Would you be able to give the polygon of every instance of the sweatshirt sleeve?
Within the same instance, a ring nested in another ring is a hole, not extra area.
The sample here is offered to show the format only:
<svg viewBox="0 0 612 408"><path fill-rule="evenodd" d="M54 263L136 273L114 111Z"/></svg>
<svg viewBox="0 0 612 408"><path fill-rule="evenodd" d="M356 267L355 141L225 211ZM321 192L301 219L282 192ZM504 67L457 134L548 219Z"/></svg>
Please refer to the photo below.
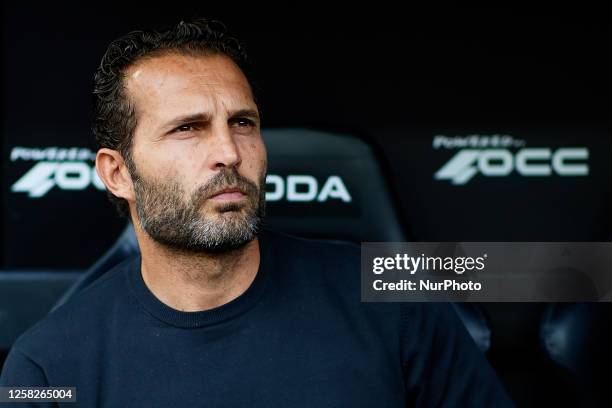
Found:
<svg viewBox="0 0 612 408"><path fill-rule="evenodd" d="M6 359L0 377L0 387L48 387L49 385L43 369L24 353L13 346ZM49 408L59 406L54 402L33 402L27 403L23 402L9 403L4 403L0 402L0 407L33 408Z"/></svg>
<svg viewBox="0 0 612 408"><path fill-rule="evenodd" d="M402 362L407 399L410 404L419 407L513 407L513 403L506 394L496 374L474 342L449 303L403 303L401 307L401 330Z"/></svg>

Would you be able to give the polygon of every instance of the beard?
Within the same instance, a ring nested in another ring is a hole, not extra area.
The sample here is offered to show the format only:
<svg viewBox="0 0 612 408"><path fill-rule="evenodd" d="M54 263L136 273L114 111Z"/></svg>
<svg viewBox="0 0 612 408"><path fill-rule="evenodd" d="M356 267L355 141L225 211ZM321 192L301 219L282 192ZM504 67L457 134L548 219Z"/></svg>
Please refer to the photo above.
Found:
<svg viewBox="0 0 612 408"><path fill-rule="evenodd" d="M255 183L239 174L235 168L223 168L205 184L197 188L185 202L185 188L176 180L165 182L156 182L142 178L133 170L132 178L134 182L136 210L142 229L154 240L169 248L182 251L201 253L224 253L241 248L256 237L261 226L265 210L265 171L261 174L259 188ZM206 214L202 213L208 199L221 190L228 187L237 188L246 194L246 199L239 202L221 203L211 203Z"/></svg>

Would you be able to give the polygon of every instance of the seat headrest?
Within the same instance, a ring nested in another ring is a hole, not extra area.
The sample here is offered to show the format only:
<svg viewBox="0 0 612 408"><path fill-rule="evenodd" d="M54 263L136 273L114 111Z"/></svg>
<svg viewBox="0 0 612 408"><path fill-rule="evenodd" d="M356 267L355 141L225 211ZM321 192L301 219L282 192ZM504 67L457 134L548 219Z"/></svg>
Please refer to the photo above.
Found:
<svg viewBox="0 0 612 408"><path fill-rule="evenodd" d="M272 228L299 235L355 241L404 241L404 235L395 205L380 162L372 147L354 135L306 129L264 129L263 135L268 153L267 202L266 224Z"/></svg>

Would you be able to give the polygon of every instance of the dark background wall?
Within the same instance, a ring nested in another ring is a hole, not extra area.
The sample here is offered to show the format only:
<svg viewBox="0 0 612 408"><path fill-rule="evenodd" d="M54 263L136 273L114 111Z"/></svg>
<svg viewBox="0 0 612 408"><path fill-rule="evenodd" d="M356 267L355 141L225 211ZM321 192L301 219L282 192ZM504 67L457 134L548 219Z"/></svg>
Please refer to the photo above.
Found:
<svg viewBox="0 0 612 408"><path fill-rule="evenodd" d="M611 230L610 205L610 118L611 98L610 27L597 10L555 9L528 12L508 9L455 9L451 10L347 9L332 14L324 8L300 6L269 11L237 6L223 10L200 6L143 6L125 2L121 7L101 6L63 9L55 4L12 3L4 5L2 20L2 135L0 267L7 270L32 269L82 269L93 263L115 239L123 224L87 172L94 164L83 156L66 162L80 163L72 167L36 170L35 179L24 189L31 192L37 185L39 197L33 198L25 191L14 191L16 183L44 160L33 160L31 149L57 147L95 150L89 124L91 79L109 40L134 29L164 26L192 16L215 17L225 22L231 31L245 42L255 68L265 126L304 126L351 130L369 140L381 153L410 238L431 241L606 241ZM527 177L514 170L503 176L475 175L467 184L456 186L433 175L462 148L434 148L435 135L484 138L510 135L517 144L503 148L514 157L522 147L588 149L588 174L574 178L553 173L547 177ZM544 369L536 363L534 338L541 305L492 305L487 305L495 335L492 356L510 388L525 401ZM43 194L44 181L52 183Z"/></svg>

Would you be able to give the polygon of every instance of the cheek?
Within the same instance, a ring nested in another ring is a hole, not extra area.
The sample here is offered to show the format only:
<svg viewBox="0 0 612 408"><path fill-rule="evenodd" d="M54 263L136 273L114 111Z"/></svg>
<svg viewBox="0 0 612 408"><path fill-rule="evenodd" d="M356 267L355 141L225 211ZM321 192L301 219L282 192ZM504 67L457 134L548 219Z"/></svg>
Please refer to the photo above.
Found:
<svg viewBox="0 0 612 408"><path fill-rule="evenodd" d="M167 154L156 154L152 151L150 152L146 152L141 156L140 163L142 163L138 168L141 175L153 180L166 180L177 172L174 163L175 159Z"/></svg>
<svg viewBox="0 0 612 408"><path fill-rule="evenodd" d="M202 160L197 143L184 143L180 146L175 146L175 149L171 150L168 159L171 163L171 166L176 170L179 175L186 177L196 174L201 171L200 167L202 164Z"/></svg>
<svg viewBox="0 0 612 408"><path fill-rule="evenodd" d="M246 143L243 149L242 156L244 171L248 171L249 175L257 180L260 174L266 166L266 149L261 139L257 141L251 140Z"/></svg>
<svg viewBox="0 0 612 408"><path fill-rule="evenodd" d="M171 140L165 143L161 143L157 148L156 157L158 161L157 169L165 174L171 174L177 177L188 179L199 172L202 162L200 148L195 138L186 140Z"/></svg>
<svg viewBox="0 0 612 408"><path fill-rule="evenodd" d="M136 164L140 175L151 182L161 183L166 186L178 184L185 193L185 200L189 193L196 171L194 161L195 152L177 151L166 146L162 149L141 149L139 153L139 160Z"/></svg>

